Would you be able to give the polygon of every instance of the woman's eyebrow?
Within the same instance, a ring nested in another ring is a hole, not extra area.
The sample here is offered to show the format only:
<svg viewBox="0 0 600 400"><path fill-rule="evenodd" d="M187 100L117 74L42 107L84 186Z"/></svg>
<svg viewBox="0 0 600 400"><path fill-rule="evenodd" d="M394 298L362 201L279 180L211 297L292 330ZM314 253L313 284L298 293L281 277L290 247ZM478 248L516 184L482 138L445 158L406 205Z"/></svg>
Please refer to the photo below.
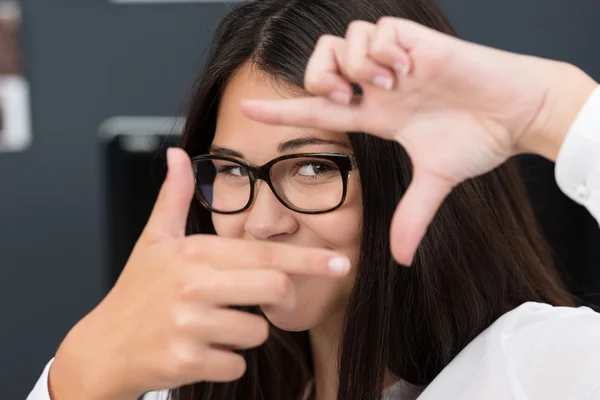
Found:
<svg viewBox="0 0 600 400"><path fill-rule="evenodd" d="M230 156L240 158L244 158L242 153L238 151L231 149L223 147L215 146L211 146L208 153L223 156Z"/></svg>
<svg viewBox="0 0 600 400"><path fill-rule="evenodd" d="M351 146L347 143L341 141L330 139L323 139L315 137L304 137L287 141L280 143L277 150L279 153L283 153L293 151L305 146L312 145L320 145L327 144L341 146L346 148L351 149Z"/></svg>
<svg viewBox="0 0 600 400"><path fill-rule="evenodd" d="M341 141L330 139L323 139L315 137L304 137L283 142L279 144L277 149L278 153L283 153L290 152L309 145L325 145L323 144L335 145L351 149L351 146L347 143ZM218 146L211 146L208 153L223 156L231 156L244 159L243 153L229 148Z"/></svg>

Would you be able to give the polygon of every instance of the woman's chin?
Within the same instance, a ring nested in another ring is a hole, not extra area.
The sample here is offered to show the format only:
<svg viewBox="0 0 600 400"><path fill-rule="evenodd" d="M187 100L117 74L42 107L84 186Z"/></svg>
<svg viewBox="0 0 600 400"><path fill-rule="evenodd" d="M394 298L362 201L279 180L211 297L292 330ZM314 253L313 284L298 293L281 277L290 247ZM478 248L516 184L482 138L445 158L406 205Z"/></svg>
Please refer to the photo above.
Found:
<svg viewBox="0 0 600 400"><path fill-rule="evenodd" d="M299 332L309 330L318 324L318 321L315 321L314 318L310 318L297 310L281 309L279 307L269 306L261 306L261 309L271 324L282 330L292 332Z"/></svg>

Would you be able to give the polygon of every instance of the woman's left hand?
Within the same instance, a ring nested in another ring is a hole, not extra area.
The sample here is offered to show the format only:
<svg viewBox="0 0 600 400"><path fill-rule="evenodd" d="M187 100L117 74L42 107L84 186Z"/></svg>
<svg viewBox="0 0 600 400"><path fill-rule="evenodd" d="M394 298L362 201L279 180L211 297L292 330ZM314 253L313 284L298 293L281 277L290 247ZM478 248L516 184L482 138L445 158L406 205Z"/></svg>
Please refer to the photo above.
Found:
<svg viewBox="0 0 600 400"><path fill-rule="evenodd" d="M391 230L392 253L399 263L409 266L420 241L441 203L454 186L467 179L488 172L515 154L522 152L534 152L554 160L565 134L596 83L580 70L567 64L502 51L466 42L403 19L384 18L376 24L358 21L351 24L345 38L324 35L317 45L307 67L304 86L314 97L269 101L250 100L242 103L243 112L249 117L266 123L309 127L342 132L365 132L400 143L410 156L414 169L413 178L395 213ZM363 90L362 97L353 97L350 82L359 84Z"/></svg>

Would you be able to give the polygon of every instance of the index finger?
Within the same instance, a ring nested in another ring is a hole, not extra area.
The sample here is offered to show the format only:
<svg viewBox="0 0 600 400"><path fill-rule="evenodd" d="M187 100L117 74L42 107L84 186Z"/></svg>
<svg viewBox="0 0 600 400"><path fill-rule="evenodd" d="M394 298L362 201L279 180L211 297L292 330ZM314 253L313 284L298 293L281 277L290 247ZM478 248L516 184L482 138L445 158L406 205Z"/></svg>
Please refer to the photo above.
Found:
<svg viewBox="0 0 600 400"><path fill-rule="evenodd" d="M322 97L305 97L278 100L246 99L241 100L241 111L246 117L268 124L312 128L338 132L352 132L361 131L360 106L352 104L348 106L337 104Z"/></svg>
<svg viewBox="0 0 600 400"><path fill-rule="evenodd" d="M346 275L351 267L351 262L347 257L326 249L304 247L281 243L251 241L251 240L224 238L211 235L194 235L186 238L184 250L188 256L210 263L214 268L231 269L273 269L296 275L310 275L339 276Z"/></svg>

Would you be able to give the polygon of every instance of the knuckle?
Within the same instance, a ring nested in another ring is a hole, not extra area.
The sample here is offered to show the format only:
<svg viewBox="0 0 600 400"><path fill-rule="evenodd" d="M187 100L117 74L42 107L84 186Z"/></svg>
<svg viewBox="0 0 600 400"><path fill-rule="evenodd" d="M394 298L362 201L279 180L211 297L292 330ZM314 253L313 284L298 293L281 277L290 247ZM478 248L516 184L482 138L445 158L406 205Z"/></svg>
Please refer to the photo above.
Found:
<svg viewBox="0 0 600 400"><path fill-rule="evenodd" d="M204 250L203 246L198 246L198 242L188 239L184 240L180 250L185 259L190 259L203 256Z"/></svg>
<svg viewBox="0 0 600 400"><path fill-rule="evenodd" d="M382 40L376 40L372 43L370 51L370 55L376 58L380 58L385 57L390 54L389 48L389 44L386 43Z"/></svg>
<svg viewBox="0 0 600 400"><path fill-rule="evenodd" d="M376 24L379 27L386 27L395 25L400 20L397 18L388 16L384 16L380 18L379 19Z"/></svg>
<svg viewBox="0 0 600 400"><path fill-rule="evenodd" d="M203 368L202 358L200 358L198 352L186 345L180 342L176 342L172 344L171 351L171 363L169 363L169 374L176 377L184 377L192 375Z"/></svg>
<svg viewBox="0 0 600 400"><path fill-rule="evenodd" d="M391 50L393 44L388 43L393 37L393 30L399 19L392 17L381 17L377 23L377 32L371 44L370 53L373 56L377 58L385 58L393 54Z"/></svg>
<svg viewBox="0 0 600 400"><path fill-rule="evenodd" d="M173 328L177 332L186 331L190 329L195 324L194 317L191 313L186 310L180 308L173 311L171 319Z"/></svg>
<svg viewBox="0 0 600 400"><path fill-rule="evenodd" d="M305 74L304 81L304 88L310 92L314 92L318 90L321 86L322 82L318 74L313 71L311 71L307 69L306 76Z"/></svg>
<svg viewBox="0 0 600 400"><path fill-rule="evenodd" d="M363 31L370 25L368 22L360 20L355 20L351 22L350 22L347 28L346 32L346 36L354 35Z"/></svg>
<svg viewBox="0 0 600 400"><path fill-rule="evenodd" d="M197 270L195 274L182 274L178 284L177 294L180 300L185 304L194 303L200 300L205 299L213 293L218 292L221 286L221 282L209 268L203 268L200 275Z"/></svg>
<svg viewBox="0 0 600 400"><path fill-rule="evenodd" d="M177 298L183 303L186 304L197 300L199 292L198 287L190 282L186 281L179 284L176 293Z"/></svg>
<svg viewBox="0 0 600 400"><path fill-rule="evenodd" d="M353 78L357 78L361 77L364 73L366 64L365 60L361 58L348 58L346 65L346 72L349 77Z"/></svg>
<svg viewBox="0 0 600 400"><path fill-rule="evenodd" d="M325 34L320 36L318 40L317 39L316 49L315 51L320 49L324 47L324 48L328 48L332 47L337 40L338 39L335 35Z"/></svg>

